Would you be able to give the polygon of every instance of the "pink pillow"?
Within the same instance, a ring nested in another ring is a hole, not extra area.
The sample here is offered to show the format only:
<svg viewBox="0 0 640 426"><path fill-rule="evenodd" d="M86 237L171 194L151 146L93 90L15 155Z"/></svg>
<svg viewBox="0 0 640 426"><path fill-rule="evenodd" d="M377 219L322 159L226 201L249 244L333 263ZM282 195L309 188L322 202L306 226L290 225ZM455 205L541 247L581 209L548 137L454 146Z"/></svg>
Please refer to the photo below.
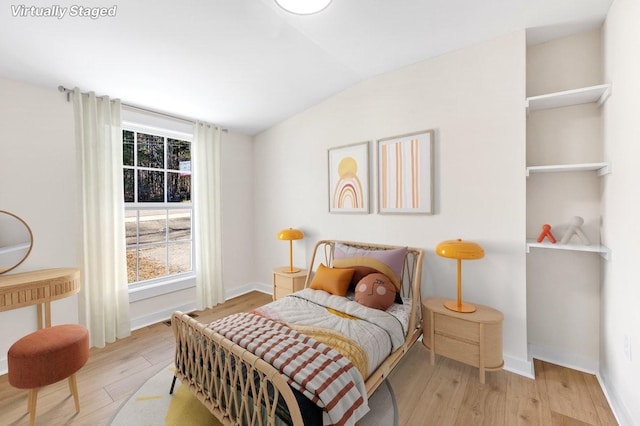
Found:
<svg viewBox="0 0 640 426"><path fill-rule="evenodd" d="M352 247L344 244L336 243L334 250L334 257L333 266L337 268L352 268L365 266L376 270L388 276L396 287L397 291L400 291L402 285L401 281L404 262L408 249L407 247L385 250L369 250Z"/></svg>

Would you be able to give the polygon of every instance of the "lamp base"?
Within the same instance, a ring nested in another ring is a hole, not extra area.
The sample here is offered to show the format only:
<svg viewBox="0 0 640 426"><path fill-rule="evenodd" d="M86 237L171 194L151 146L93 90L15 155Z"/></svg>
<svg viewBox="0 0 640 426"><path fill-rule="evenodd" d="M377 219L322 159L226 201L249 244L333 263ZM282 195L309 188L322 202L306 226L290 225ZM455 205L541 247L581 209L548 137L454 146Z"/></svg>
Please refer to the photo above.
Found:
<svg viewBox="0 0 640 426"><path fill-rule="evenodd" d="M300 271L300 269L294 268L283 268L281 272L286 273L295 273Z"/></svg>
<svg viewBox="0 0 640 426"><path fill-rule="evenodd" d="M467 303L462 302L461 305L458 305L457 301L453 300L449 300L443 304L447 309L457 312L466 313L471 313L476 311L476 307L474 305Z"/></svg>

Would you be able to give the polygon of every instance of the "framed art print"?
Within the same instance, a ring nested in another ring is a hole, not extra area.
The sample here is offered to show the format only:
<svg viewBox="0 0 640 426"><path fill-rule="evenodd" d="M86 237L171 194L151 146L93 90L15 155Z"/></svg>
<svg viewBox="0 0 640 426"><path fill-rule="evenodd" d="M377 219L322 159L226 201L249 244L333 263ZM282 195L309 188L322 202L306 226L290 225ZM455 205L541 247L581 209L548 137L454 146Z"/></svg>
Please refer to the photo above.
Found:
<svg viewBox="0 0 640 426"><path fill-rule="evenodd" d="M378 213L433 214L433 156L434 130L428 130L409 134L382 139L377 141L378 174Z"/></svg>
<svg viewBox="0 0 640 426"><path fill-rule="evenodd" d="M369 142L364 142L328 149L329 197L329 211L333 213L369 213Z"/></svg>

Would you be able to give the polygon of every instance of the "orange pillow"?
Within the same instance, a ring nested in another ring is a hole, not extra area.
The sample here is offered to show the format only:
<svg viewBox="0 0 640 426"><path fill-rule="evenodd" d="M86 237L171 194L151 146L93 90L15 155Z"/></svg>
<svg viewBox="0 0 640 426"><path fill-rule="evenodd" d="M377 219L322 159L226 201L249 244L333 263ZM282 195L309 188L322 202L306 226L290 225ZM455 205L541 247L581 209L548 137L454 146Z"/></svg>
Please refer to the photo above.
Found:
<svg viewBox="0 0 640 426"><path fill-rule="evenodd" d="M331 268L327 267L323 264L320 264L310 284L310 288L318 290L323 290L331 294L341 296L346 296L354 271L353 269L343 268Z"/></svg>

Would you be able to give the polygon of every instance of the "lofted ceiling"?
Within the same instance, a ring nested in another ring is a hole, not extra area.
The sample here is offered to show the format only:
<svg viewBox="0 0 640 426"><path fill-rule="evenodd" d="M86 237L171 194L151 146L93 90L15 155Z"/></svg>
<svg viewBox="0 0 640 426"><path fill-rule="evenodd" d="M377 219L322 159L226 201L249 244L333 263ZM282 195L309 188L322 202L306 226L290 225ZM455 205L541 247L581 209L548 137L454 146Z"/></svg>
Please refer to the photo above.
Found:
<svg viewBox="0 0 640 426"><path fill-rule="evenodd" d="M237 132L255 134L339 92L371 77L517 30L527 29L527 42L535 43L601 26L612 0L336 0L320 14L307 16L291 15L281 9L271 0L95 0L46 2L35 0L30 3L4 2L0 10L0 76L54 89L61 85L121 98L124 102L219 124ZM60 19L52 17L13 16L18 5L51 7L52 3L64 7L80 4L84 7L117 6L115 17L87 18L67 15Z"/></svg>

